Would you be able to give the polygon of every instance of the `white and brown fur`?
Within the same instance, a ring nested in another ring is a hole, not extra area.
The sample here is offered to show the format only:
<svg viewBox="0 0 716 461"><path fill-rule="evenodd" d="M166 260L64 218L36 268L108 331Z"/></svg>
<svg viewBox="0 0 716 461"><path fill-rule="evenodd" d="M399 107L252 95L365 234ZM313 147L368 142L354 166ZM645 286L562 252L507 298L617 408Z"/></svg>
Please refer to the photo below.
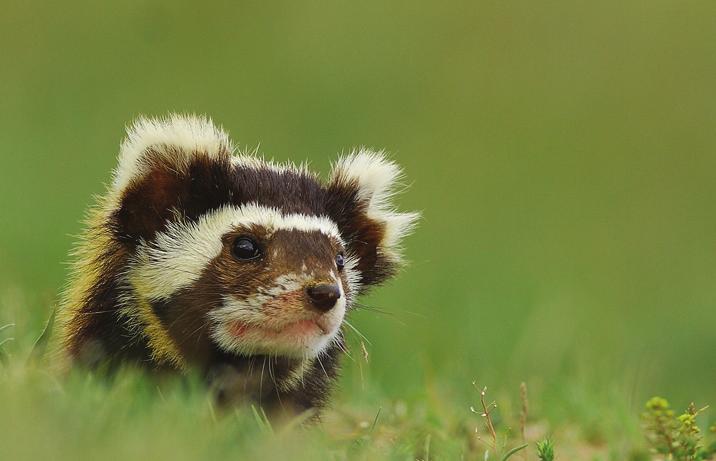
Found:
<svg viewBox="0 0 716 461"><path fill-rule="evenodd" d="M76 250L74 270L58 316L60 347L69 364L113 369L122 365L138 365L154 371L198 371L213 385L221 401L257 401L266 406L284 406L299 411L323 406L338 372L339 358L344 349L343 328L345 314L353 308L356 296L394 275L401 262L400 241L414 225L418 214L395 212L390 199L402 171L380 153L362 149L338 160L325 184L305 167L274 164L249 155L237 155L227 134L204 117L172 115L160 119L140 118L130 128L119 152L119 162L108 190L89 213L86 230ZM305 288L322 282L338 284L341 296L329 312L316 311L306 299ZM264 248L260 259L240 261L231 253L233 239L248 234ZM321 325L322 333L309 341L281 334L284 325L304 319ZM336 254L345 254L345 266L341 271L336 265ZM255 329L244 333L243 324Z"/></svg>

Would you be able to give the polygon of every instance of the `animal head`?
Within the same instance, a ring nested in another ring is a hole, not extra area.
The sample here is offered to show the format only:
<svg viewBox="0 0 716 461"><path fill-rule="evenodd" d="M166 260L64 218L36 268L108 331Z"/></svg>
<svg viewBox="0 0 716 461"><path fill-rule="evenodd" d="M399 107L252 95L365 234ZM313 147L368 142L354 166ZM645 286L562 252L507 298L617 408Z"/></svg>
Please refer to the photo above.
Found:
<svg viewBox="0 0 716 461"><path fill-rule="evenodd" d="M174 115L161 119L140 118L130 128L121 148L106 207L106 222L113 244L120 246L126 259L121 272L122 311L130 324L143 331L158 358L177 354L186 360L199 359L214 347L227 354L253 355L264 354L303 358L315 357L338 340L345 316L357 295L394 275L401 262L400 240L412 229L418 214L397 212L390 201L402 170L380 153L362 149L338 160L325 183L303 166L281 165L244 155L236 155L227 134L206 118Z"/></svg>

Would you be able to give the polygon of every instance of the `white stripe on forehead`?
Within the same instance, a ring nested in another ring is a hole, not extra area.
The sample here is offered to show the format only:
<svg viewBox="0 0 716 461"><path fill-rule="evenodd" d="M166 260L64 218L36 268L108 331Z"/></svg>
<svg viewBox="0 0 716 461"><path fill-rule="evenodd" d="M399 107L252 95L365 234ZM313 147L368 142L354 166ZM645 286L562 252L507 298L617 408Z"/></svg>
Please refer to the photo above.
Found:
<svg viewBox="0 0 716 461"><path fill-rule="evenodd" d="M298 214L284 214L277 209L251 203L240 207L226 206L201 216L197 222L170 222L164 231L157 234L153 242L140 245L127 273L128 281L142 296L154 300L167 299L181 289L191 286L199 279L205 267L222 252L222 236L236 228L243 226L258 225L266 229L269 233L281 230L294 230L306 232L320 232L341 242L342 240L336 224L327 217Z"/></svg>
<svg viewBox="0 0 716 461"><path fill-rule="evenodd" d="M266 207L253 203L238 208L232 207L235 210L241 210L241 216L232 223L233 226L254 224L262 226L270 232L274 232L280 230L294 230L308 232L317 231L334 238L342 242L341 236L336 223L329 218L324 216L310 216L302 214L283 214L279 209Z"/></svg>

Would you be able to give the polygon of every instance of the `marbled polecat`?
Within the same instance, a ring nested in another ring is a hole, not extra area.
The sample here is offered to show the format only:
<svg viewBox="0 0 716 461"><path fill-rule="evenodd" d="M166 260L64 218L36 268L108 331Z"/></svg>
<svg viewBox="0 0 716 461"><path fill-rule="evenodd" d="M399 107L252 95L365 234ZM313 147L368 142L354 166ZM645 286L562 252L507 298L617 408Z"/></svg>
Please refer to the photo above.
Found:
<svg viewBox="0 0 716 461"><path fill-rule="evenodd" d="M156 371L198 372L213 385L221 401L256 401L267 407L285 406L297 411L323 407L338 370L340 354L345 348L342 329L357 295L394 275L400 264L400 240L414 227L418 214L396 212L389 201L402 171L381 154L363 149L337 160L326 183L305 167L268 162L251 155L236 155L227 134L204 117L173 115L161 119L139 118L128 130L110 186L88 215L87 227L76 250L73 274L59 311L57 325L60 348L68 364L112 369L127 363Z"/></svg>

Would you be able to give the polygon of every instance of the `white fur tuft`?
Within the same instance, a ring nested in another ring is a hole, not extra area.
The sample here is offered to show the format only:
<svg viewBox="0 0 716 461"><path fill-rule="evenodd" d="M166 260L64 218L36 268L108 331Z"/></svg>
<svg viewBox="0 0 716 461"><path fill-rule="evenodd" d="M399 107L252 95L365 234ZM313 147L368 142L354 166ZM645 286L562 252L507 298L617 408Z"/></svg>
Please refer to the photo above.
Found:
<svg viewBox="0 0 716 461"><path fill-rule="evenodd" d="M165 160L176 166L177 170L182 170L197 152L212 157L232 154L233 147L228 135L208 118L203 116L175 114L160 118L139 117L127 130L127 135L120 148L118 167L114 172L113 189L120 191L127 187L133 179L140 178L148 171L151 164L145 157L147 150L151 149Z"/></svg>
<svg viewBox="0 0 716 461"><path fill-rule="evenodd" d="M332 180L335 183L355 184L358 188L357 200L365 204L367 216L374 220L385 224L385 232L381 245L381 251L394 258L399 258L399 249L400 241L413 230L420 216L420 213L405 213L397 212L392 203L392 199L403 175L400 167L395 163L387 159L384 153L361 148L356 152L340 159L333 167Z"/></svg>
<svg viewBox="0 0 716 461"><path fill-rule="evenodd" d="M394 162L387 160L383 152L376 152L361 148L360 150L338 160L334 166L334 175L338 175L344 181L355 181L359 188L358 199L367 202L369 207L374 209L385 208L393 193L393 189L396 183L403 176L400 167Z"/></svg>

